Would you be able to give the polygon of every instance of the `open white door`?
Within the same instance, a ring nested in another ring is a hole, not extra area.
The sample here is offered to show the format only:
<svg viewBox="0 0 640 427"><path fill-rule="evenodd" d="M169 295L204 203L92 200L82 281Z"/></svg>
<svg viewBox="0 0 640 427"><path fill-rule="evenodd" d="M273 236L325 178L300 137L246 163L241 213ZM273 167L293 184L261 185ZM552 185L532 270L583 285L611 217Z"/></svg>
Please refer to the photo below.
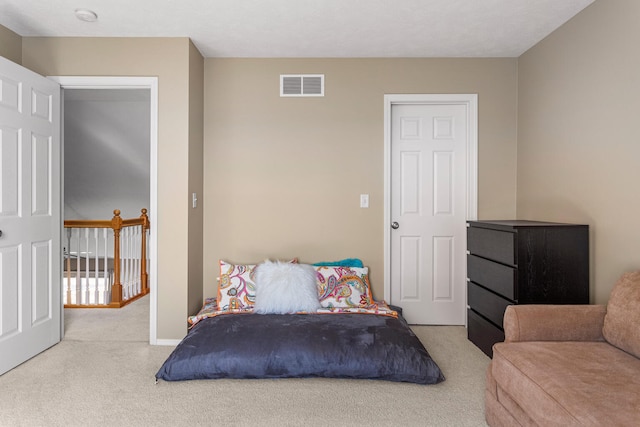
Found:
<svg viewBox="0 0 640 427"><path fill-rule="evenodd" d="M61 333L61 204L60 89L58 84L0 56L0 229L2 233L0 237L0 374L4 373L60 341Z"/></svg>

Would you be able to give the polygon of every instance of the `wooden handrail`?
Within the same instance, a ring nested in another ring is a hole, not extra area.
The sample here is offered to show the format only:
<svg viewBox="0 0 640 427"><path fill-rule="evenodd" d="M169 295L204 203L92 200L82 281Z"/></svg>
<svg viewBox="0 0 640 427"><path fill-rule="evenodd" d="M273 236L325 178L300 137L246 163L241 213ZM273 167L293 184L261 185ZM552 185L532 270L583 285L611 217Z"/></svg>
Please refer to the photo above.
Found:
<svg viewBox="0 0 640 427"><path fill-rule="evenodd" d="M64 220L64 227L67 228L111 228L112 220Z"/></svg>
<svg viewBox="0 0 640 427"><path fill-rule="evenodd" d="M113 228L114 221L118 221L116 217L122 222L120 228L129 226L142 225L148 230L150 226L148 217L147 216L147 209L143 208L141 216L137 218L125 219L120 218L120 210L116 209L113 211L114 217L110 220L65 220L64 223L65 228Z"/></svg>
<svg viewBox="0 0 640 427"><path fill-rule="evenodd" d="M114 215L111 220L64 220L64 228L111 228L114 233L114 282L111 289L111 300L110 307L121 307L127 303L141 296L145 295L149 292L148 285L146 242L146 233L150 228L150 223L147 214L147 208L142 208L140 218L124 219L120 217L121 210L117 209L113 211ZM140 274L141 284L141 291L138 296L123 303L123 288L120 276L121 267L120 250L120 229L131 226L142 226L141 241L141 270ZM68 277L70 270L70 258L67 259L68 273Z"/></svg>

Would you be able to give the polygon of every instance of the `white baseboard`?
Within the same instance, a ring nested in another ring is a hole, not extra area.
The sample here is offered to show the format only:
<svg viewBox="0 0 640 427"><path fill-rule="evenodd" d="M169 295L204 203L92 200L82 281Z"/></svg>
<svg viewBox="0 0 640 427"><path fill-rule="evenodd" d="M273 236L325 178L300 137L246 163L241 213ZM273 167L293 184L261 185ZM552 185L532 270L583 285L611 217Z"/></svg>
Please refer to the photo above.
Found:
<svg viewBox="0 0 640 427"><path fill-rule="evenodd" d="M168 339L157 339L155 343L155 345L164 346L177 346L181 341L182 340Z"/></svg>

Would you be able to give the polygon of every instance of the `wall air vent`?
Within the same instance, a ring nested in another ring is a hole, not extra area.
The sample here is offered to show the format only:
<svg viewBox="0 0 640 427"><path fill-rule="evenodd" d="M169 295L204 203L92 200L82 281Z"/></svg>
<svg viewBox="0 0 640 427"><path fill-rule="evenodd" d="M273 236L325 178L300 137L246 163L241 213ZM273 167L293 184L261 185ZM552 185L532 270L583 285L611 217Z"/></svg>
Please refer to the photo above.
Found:
<svg viewBox="0 0 640 427"><path fill-rule="evenodd" d="M313 97L324 96L324 75L318 74L304 74L300 75L280 75L280 97Z"/></svg>

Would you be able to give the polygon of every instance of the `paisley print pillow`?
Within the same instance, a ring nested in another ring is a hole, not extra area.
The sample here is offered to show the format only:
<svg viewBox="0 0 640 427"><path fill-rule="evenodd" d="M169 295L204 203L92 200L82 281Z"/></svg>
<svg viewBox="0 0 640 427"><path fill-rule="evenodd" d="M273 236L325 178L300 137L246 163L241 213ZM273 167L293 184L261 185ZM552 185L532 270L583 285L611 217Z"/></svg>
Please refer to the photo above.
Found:
<svg viewBox="0 0 640 427"><path fill-rule="evenodd" d="M220 272L217 298L219 310L230 311L240 311L252 308L255 302L255 290L254 273L255 265L235 265L219 260Z"/></svg>
<svg viewBox="0 0 640 427"><path fill-rule="evenodd" d="M370 306L373 300L372 299L367 267L316 266L316 276L320 303L323 308L362 308Z"/></svg>

